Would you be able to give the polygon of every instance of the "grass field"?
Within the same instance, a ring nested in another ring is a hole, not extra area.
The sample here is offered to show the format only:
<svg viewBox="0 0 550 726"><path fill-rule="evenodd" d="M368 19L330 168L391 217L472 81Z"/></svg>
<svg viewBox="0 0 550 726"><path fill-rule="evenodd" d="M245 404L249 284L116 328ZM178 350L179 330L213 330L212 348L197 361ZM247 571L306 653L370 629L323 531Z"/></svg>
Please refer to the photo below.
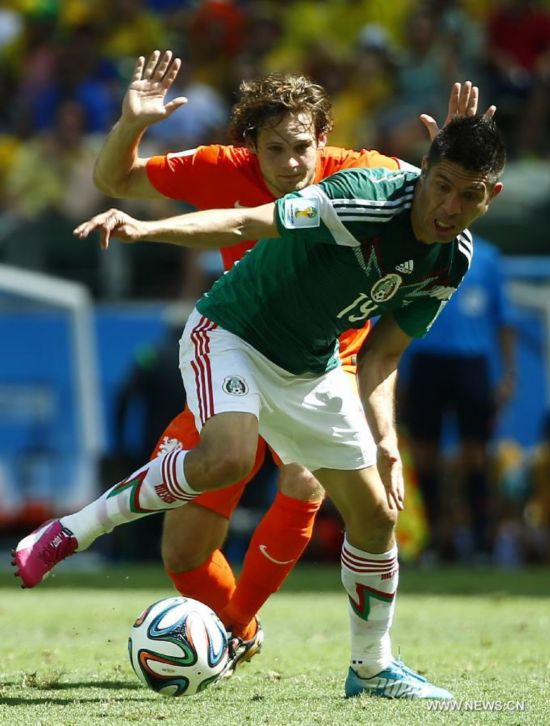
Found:
<svg viewBox="0 0 550 726"><path fill-rule="evenodd" d="M172 593L159 568L125 568L83 575L61 570L35 591L21 591L12 576L0 575L0 719L3 724L43 725L182 724L193 726L229 726L245 724L341 726L379 724L411 726L437 724L532 724L538 726L550 723L548 634L550 630L550 583L547 571L496 572L480 570L419 571L404 568L393 635L394 650L409 664L454 693L461 711L431 711L427 702L393 701L365 697L347 700L343 697L343 683L347 667L348 643L345 597L339 586L339 571L334 568L302 567L293 574L284 590L271 599L261 614L267 637L263 652L225 684L191 698L165 699L141 686L131 670L125 644L132 621L147 604Z"/></svg>

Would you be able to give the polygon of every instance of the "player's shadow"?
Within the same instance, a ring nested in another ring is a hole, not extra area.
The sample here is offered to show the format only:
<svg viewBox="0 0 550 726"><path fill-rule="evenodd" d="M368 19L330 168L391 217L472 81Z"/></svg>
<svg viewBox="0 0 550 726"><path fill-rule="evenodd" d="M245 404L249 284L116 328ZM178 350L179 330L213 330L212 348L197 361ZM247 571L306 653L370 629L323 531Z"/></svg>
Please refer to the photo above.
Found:
<svg viewBox="0 0 550 726"><path fill-rule="evenodd" d="M36 705L46 703L51 703L61 705L69 704L74 702L73 696L55 698L45 695L41 697L37 695L37 692L67 691L73 689L101 689L122 691L134 691L143 690L143 686L138 683L133 683L126 681L102 681L62 682L52 683L47 686L39 688L33 688L34 693L24 696L11 697L2 695L0 698L0 703L7 706L28 705ZM105 696L98 695L97 697L78 697L78 701L84 701L89 703L100 702L104 700ZM150 696L145 695L141 698L132 699L132 701L150 701ZM127 701L127 696L114 697L114 701Z"/></svg>
<svg viewBox="0 0 550 726"><path fill-rule="evenodd" d="M144 686L139 683L135 683L128 681L121 681L113 680L111 681L96 681L72 682L64 681L53 684L49 686L49 690L60 690L74 688L97 688L123 690L142 690Z"/></svg>
<svg viewBox="0 0 550 726"><path fill-rule="evenodd" d="M59 698L52 698L51 696L37 697L8 697L2 696L0 699L0 705L5 706L38 705L50 704L59 705L74 706L75 701L75 697ZM102 703L106 700L104 696L89 698L78 696L78 703ZM118 697L109 697L111 701L128 703L128 699L123 696ZM151 698L142 697L140 698L132 699L132 703L145 702L150 702Z"/></svg>

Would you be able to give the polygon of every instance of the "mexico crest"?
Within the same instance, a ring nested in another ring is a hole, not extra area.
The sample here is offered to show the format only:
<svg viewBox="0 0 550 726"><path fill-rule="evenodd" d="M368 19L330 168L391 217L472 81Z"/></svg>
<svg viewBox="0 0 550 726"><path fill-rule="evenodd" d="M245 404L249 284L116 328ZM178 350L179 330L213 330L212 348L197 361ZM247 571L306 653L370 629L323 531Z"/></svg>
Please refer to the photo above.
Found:
<svg viewBox="0 0 550 726"><path fill-rule="evenodd" d="M248 386L246 382L242 377L237 375L235 375L226 377L223 383L222 388L225 393L232 395L239 396L245 395L249 392Z"/></svg>
<svg viewBox="0 0 550 726"><path fill-rule="evenodd" d="M390 273L385 276L376 282L371 289L370 294L373 301L377 303L382 303L391 299L396 293L402 282L402 278L398 275L394 273Z"/></svg>

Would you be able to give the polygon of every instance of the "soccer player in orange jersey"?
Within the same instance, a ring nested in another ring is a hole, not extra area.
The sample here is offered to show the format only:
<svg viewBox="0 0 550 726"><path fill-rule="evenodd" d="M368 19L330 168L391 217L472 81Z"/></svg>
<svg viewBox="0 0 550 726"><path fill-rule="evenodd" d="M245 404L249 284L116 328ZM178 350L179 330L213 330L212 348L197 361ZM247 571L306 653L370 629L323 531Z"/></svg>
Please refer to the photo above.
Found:
<svg viewBox="0 0 550 726"><path fill-rule="evenodd" d="M241 83L240 97L232 111L230 131L235 145L213 145L152 158L139 158L137 149L147 127L170 116L187 102L183 97L165 100L182 63L169 52L154 52L147 61L141 56L136 63L133 79L124 97L121 117L107 138L96 162L95 182L109 196L127 198L150 198L167 197L187 202L199 209L257 206L318 181L339 170L354 167L385 167L397 170L403 163L374 151L354 151L326 146L331 127L330 102L323 88L300 75L274 75L255 82ZM259 648L263 636L255 614L269 596L279 588L303 552L311 536L314 520L325 492L310 472L297 464L281 467L278 493L252 537L238 582L221 550L231 516L248 482L255 476L263 461L266 444L259 440L255 466L249 476L233 486L202 494L191 505L166 512L162 545L164 567L179 592L206 603L217 612L234 637L232 645L247 661ZM172 447L191 449L199 440L192 414L185 409L165 430L152 457ZM478 91L469 84L455 84L451 93L449 115L476 113ZM346 370L355 375L355 357L369 330L368 322L362 329L349 331L340 339L340 354ZM250 240L221 250L225 270L230 268L256 241ZM431 137L438 130L434 119L423 117Z"/></svg>

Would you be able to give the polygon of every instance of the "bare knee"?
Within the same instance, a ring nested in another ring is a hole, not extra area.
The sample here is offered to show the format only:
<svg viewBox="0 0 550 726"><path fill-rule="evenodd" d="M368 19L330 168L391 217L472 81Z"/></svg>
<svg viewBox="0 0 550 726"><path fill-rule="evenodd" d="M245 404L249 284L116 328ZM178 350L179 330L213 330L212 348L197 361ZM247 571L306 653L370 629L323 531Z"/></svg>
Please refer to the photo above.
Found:
<svg viewBox="0 0 550 726"><path fill-rule="evenodd" d="M217 489L238 482L249 474L255 464L255 450L237 446L225 448L199 445L188 453L185 460L185 474L188 482L197 491L204 491Z"/></svg>
<svg viewBox="0 0 550 726"><path fill-rule="evenodd" d="M370 516L371 528L373 533L380 533L384 538L392 534L397 524L398 514L397 509L390 509L388 503L383 500L375 503Z"/></svg>
<svg viewBox="0 0 550 726"><path fill-rule="evenodd" d="M175 573L187 572L198 567L205 562L212 553L192 548L184 548L178 547L177 543L170 536L162 535L161 549L162 561L165 569Z"/></svg>
<svg viewBox="0 0 550 726"><path fill-rule="evenodd" d="M165 569L175 573L185 572L196 568L205 562L212 553L198 549L180 546L175 538L169 534L163 532L161 543L161 551L162 561Z"/></svg>
<svg viewBox="0 0 550 726"><path fill-rule="evenodd" d="M397 521L397 512L381 505L373 508L368 515L362 518L356 517L349 518L346 524L346 538L351 545L367 552L380 553L389 551L395 544L395 528Z"/></svg>
<svg viewBox="0 0 550 726"><path fill-rule="evenodd" d="M198 491L211 490L230 485L239 481L248 475L254 466L257 447L257 419L250 414L221 413L208 420L202 430L199 444L187 454L185 461L185 476L190 485Z"/></svg>
<svg viewBox="0 0 550 726"><path fill-rule="evenodd" d="M297 464L292 464L282 467L279 479L279 487L281 492L286 495L295 499L303 501L319 501L323 499L325 494L324 489L318 481L309 470Z"/></svg>
<svg viewBox="0 0 550 726"><path fill-rule="evenodd" d="M389 508L386 492L379 477L376 467L354 471L343 471L321 470L316 473L334 502L344 520L347 538L350 544L366 552L381 553L389 551L395 544L394 532L397 521L397 510Z"/></svg>

